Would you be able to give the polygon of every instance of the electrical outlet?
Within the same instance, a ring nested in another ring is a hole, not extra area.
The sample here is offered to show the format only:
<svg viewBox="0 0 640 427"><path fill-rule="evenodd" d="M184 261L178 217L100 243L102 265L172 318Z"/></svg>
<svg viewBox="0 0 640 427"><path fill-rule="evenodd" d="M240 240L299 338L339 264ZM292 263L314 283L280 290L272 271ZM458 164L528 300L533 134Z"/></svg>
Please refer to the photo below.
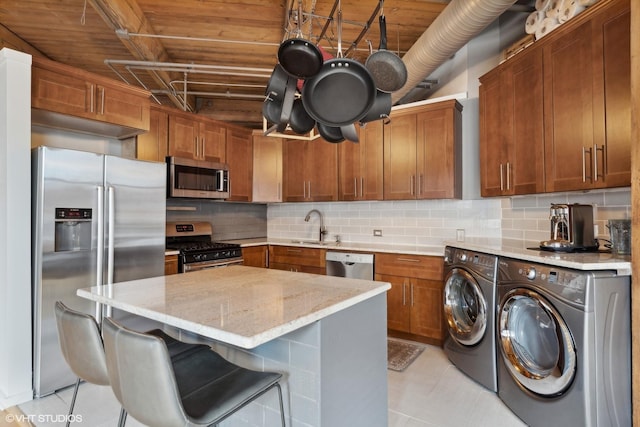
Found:
<svg viewBox="0 0 640 427"><path fill-rule="evenodd" d="M382 230L380 229L374 229L373 232L373 236L380 237L382 237L383 233L382 235Z"/></svg>
<svg viewBox="0 0 640 427"><path fill-rule="evenodd" d="M464 242L465 238L465 230L463 229L457 229L456 232L456 241L460 242Z"/></svg>

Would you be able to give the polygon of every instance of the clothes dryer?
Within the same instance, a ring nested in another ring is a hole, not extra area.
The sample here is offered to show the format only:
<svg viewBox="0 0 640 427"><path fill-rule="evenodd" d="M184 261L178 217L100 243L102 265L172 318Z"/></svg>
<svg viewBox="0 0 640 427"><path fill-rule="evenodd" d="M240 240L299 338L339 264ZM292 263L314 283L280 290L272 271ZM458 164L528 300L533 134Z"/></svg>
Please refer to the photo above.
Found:
<svg viewBox="0 0 640 427"><path fill-rule="evenodd" d="M615 271L582 271L538 264L505 258L499 258L497 289L499 305L496 317L498 354L498 395L507 406L528 425L544 427L554 425L607 427L608 426L631 426L630 313L630 277L617 276Z"/></svg>
<svg viewBox="0 0 640 427"><path fill-rule="evenodd" d="M492 391L497 391L495 333L494 323L496 298L495 283L497 264L497 256L451 247L445 247L444 268L445 281L444 292L444 310L448 332L444 345L444 351L455 366L471 378Z"/></svg>

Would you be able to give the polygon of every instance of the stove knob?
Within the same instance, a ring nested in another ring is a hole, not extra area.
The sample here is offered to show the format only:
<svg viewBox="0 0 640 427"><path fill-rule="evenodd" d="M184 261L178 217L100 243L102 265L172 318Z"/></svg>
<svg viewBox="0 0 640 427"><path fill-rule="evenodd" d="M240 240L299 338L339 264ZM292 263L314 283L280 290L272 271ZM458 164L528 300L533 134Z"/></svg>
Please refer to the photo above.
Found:
<svg viewBox="0 0 640 427"><path fill-rule="evenodd" d="M536 278L537 273L534 267L528 267L525 271L525 272L527 279L532 280Z"/></svg>

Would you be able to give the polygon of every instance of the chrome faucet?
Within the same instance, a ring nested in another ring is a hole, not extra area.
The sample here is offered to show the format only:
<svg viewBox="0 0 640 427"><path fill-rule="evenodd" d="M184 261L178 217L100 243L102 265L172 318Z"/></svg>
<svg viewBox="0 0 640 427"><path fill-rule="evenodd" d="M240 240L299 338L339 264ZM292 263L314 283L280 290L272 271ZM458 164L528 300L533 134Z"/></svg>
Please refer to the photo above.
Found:
<svg viewBox="0 0 640 427"><path fill-rule="evenodd" d="M320 242L324 241L324 235L328 233L328 232L325 227L324 222L324 217L322 213L318 210L316 209L312 209L306 214L305 219L304 217L305 222L309 222L311 214L315 212L316 213L317 213L320 219L319 240Z"/></svg>

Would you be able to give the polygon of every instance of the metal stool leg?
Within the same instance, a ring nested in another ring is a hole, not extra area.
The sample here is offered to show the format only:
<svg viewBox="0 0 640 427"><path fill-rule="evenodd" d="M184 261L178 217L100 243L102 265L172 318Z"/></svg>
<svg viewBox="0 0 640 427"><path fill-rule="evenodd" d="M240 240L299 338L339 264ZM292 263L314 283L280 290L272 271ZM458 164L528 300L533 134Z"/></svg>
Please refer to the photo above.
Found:
<svg viewBox="0 0 640 427"><path fill-rule="evenodd" d="M286 427L284 409L282 392L281 387L279 383L274 384L276 385L279 399L281 417L282 427Z"/></svg>
<svg viewBox="0 0 640 427"><path fill-rule="evenodd" d="M70 406L67 419L66 427L70 426L71 415L73 414L73 411L76 399L77 394L81 380L78 376L76 383L75 384L75 385L71 403Z"/></svg>

